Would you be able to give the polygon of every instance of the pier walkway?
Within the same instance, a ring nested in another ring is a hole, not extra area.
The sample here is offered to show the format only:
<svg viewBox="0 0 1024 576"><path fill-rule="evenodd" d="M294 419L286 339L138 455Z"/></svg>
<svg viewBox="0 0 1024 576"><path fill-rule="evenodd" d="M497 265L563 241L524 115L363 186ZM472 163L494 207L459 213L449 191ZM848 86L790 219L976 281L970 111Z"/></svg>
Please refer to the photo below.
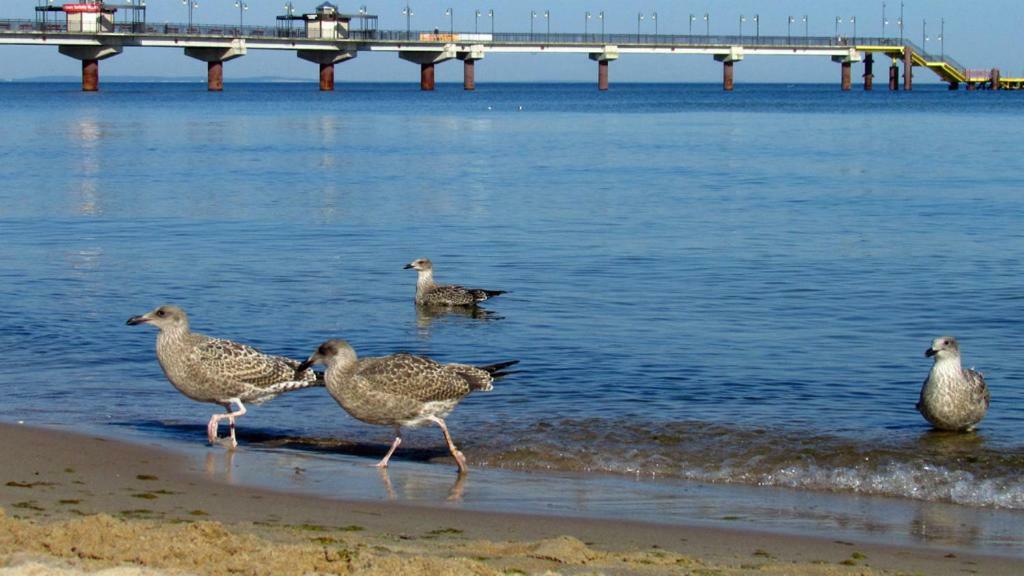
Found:
<svg viewBox="0 0 1024 576"><path fill-rule="evenodd" d="M735 64L753 56L805 56L828 57L841 66L840 87L850 91L852 63L864 63L864 89L873 89L875 58L888 59L888 89L912 90L913 67L929 69L951 88L1022 89L1024 78L1002 77L997 69L968 69L946 54L932 55L907 39L872 37L674 35L666 34L475 33L401 30L353 29L337 27L328 34L311 34L309 26L292 27L290 22L273 26L150 24L143 22L112 22L100 31L74 30L70 21L0 19L0 44L53 46L65 55L82 61L83 91L99 89L99 61L121 53L126 48L179 48L188 56L208 63L208 89L223 89L223 63L245 55L251 50L294 50L299 58L319 64L321 90L334 90L334 65L355 57L362 52L389 52L420 66L421 89L433 90L435 65L453 58L464 62L464 88L474 89L475 63L491 53L582 54L598 64L598 88L605 91L609 85L609 63L631 54L690 55L710 56L723 64L723 89L733 90ZM376 16L354 15L348 18L371 18L375 27Z"/></svg>

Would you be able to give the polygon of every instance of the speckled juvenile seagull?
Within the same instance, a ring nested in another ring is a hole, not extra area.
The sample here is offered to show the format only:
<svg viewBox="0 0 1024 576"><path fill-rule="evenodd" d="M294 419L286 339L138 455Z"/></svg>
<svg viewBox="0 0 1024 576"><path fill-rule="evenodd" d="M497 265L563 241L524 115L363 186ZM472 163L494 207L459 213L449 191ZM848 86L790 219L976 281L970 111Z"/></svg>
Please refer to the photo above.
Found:
<svg viewBox="0 0 1024 576"><path fill-rule="evenodd" d="M517 363L512 361L477 367L463 364L442 364L430 359L402 353L388 356L358 359L355 351L346 341L334 339L324 342L297 370L302 371L319 362L327 367L325 377L327 390L349 414L365 423L394 426L396 437L387 453L377 466L386 468L390 458L401 442L401 427L417 427L428 422L436 423L443 432L448 448L455 459L460 473L466 472L465 456L454 445L444 419L463 397L474 391L488 391L492 389L492 381L508 373L501 370Z"/></svg>
<svg viewBox="0 0 1024 576"><path fill-rule="evenodd" d="M207 430L210 443L216 443L219 420L229 420L231 446L236 447L235 419L247 413L244 403L260 404L284 392L325 384L313 370L297 370L300 362L284 357L267 355L252 347L223 339L216 339L190 331L188 317L183 309L170 305L164 305L143 315L132 317L127 321L127 325L152 324L160 329L156 345L157 358L166 377L178 390L193 400L218 404L224 407L228 413L211 415Z"/></svg>
<svg viewBox="0 0 1024 576"><path fill-rule="evenodd" d="M990 393L981 373L972 369L962 369L958 341L950 336L943 336L933 340L931 347L925 352L925 356L934 356L934 362L928 377L924 382L916 408L936 429L951 431L971 431L983 419L990 404Z"/></svg>
<svg viewBox="0 0 1024 576"><path fill-rule="evenodd" d="M415 300L417 304L432 306L472 306L489 298L505 293L505 291L463 287L458 285L439 285L434 282L432 261L426 258L420 258L404 266L404 269L415 269L418 273L416 293Z"/></svg>

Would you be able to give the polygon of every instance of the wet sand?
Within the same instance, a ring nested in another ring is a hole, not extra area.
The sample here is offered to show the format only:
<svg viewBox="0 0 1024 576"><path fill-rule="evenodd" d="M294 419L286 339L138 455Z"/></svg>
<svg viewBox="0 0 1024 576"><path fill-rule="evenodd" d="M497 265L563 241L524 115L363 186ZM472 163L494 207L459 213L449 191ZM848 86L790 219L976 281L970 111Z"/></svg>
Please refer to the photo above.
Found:
<svg viewBox="0 0 1024 576"><path fill-rule="evenodd" d="M12 425L0 425L0 574L74 574L100 571L104 574L443 574L785 574L808 575L855 574L1019 574L1020 559L947 552L939 549L852 543L827 537L816 538L693 526L669 526L630 522L482 512L384 502L350 502L226 484L189 470L188 458L157 447L123 443L107 439Z"/></svg>

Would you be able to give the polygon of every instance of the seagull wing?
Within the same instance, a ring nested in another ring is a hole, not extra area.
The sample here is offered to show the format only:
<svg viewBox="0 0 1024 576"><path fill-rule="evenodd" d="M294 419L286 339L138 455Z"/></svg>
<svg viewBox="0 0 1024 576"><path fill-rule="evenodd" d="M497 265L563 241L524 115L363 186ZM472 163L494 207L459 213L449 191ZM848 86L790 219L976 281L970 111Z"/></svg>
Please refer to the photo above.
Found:
<svg viewBox="0 0 1024 576"><path fill-rule="evenodd" d="M458 400L470 392L472 388L470 382L451 367L426 358L403 353L385 357L361 359L356 374L371 384L374 390L387 394L409 398L422 402L449 401Z"/></svg>
<svg viewBox="0 0 1024 576"><path fill-rule="evenodd" d="M986 409L990 406L990 392L985 381L982 373L972 369L965 369L963 372L969 388L972 402L976 404L984 404Z"/></svg>
<svg viewBox="0 0 1024 576"><path fill-rule="evenodd" d="M270 389L282 383L296 381L295 372L300 363L289 358L265 354L253 347L224 339L208 339L193 347L194 365L203 367L208 377L221 378L229 378L262 389ZM309 374L303 374L303 381L315 379L310 370Z"/></svg>

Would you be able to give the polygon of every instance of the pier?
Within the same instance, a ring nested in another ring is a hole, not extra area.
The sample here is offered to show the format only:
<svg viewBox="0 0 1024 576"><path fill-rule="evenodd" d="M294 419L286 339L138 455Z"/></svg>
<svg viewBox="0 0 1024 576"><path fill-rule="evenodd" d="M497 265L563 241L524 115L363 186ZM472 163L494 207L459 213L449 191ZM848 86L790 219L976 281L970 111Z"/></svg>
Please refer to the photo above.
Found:
<svg viewBox="0 0 1024 576"><path fill-rule="evenodd" d="M933 55L906 39L879 37L737 35L505 32L477 33L377 29L378 17L364 12L345 14L326 1L309 14L276 16L277 26L154 24L145 22L145 4L89 1L37 7L35 19L0 19L0 45L55 46L61 54L82 61L82 91L99 90L100 61L121 54L125 48L177 48L187 56L207 63L208 90L222 91L226 62L247 55L250 50L293 50L298 58L318 65L319 89L330 92L335 86L334 67L363 53L389 52L418 66L421 90L435 90L435 66L450 60L462 60L465 90L475 90L475 65L489 55L514 54L578 54L597 64L597 89L609 89L611 63L629 55L646 54L711 57L723 65L723 90L732 91L746 57L775 56L829 58L837 64L840 90L852 90L853 64L863 65L863 89L874 90L874 66L888 64L888 90L913 90L914 67L931 71L951 89L1024 89L1024 78L1003 77L998 69L968 69L946 54Z"/></svg>

